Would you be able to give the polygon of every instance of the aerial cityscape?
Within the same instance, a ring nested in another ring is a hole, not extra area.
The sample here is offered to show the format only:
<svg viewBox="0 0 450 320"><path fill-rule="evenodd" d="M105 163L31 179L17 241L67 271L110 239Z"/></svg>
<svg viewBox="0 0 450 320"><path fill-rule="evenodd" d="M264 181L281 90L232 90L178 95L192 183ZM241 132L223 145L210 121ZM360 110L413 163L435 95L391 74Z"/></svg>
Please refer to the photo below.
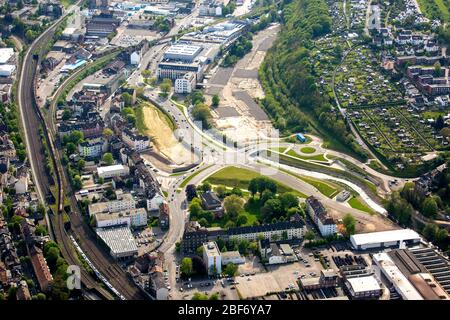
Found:
<svg viewBox="0 0 450 320"><path fill-rule="evenodd" d="M269 306L273 301L312 300L450 300L450 55L450 0L0 0L0 300L185 300L251 301ZM269 313L255 307L248 313ZM179 312L189 314L188 305Z"/></svg>

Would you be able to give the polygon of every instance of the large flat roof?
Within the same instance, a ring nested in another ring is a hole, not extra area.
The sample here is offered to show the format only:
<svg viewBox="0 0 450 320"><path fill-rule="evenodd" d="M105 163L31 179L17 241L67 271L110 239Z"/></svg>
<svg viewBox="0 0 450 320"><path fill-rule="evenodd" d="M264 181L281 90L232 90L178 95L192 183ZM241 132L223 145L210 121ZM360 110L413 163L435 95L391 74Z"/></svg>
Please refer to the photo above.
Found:
<svg viewBox="0 0 450 320"><path fill-rule="evenodd" d="M369 276L349 278L348 277L347 281L350 285L355 293L380 290L381 288L376 278L372 275Z"/></svg>
<svg viewBox="0 0 450 320"><path fill-rule="evenodd" d="M201 49L201 48L202 47L193 45L185 44L174 44L164 53L168 54L172 54L187 55L194 55L198 53Z"/></svg>
<svg viewBox="0 0 450 320"><path fill-rule="evenodd" d="M349 238L354 246L371 244L375 243L388 242L401 241L417 239L420 240L420 235L413 230L409 229L402 229L398 230L395 230L378 232L366 233L353 235Z"/></svg>
<svg viewBox="0 0 450 320"><path fill-rule="evenodd" d="M126 170L127 168L128 167L121 164L116 164L118 165L105 166L96 168L99 175L108 172L113 172L115 171Z"/></svg>
<svg viewBox="0 0 450 320"><path fill-rule="evenodd" d="M0 64L4 64L7 63L10 58L14 55L14 49L12 48L0 48Z"/></svg>
<svg viewBox="0 0 450 320"><path fill-rule="evenodd" d="M397 292L401 295L404 300L423 300L422 296L419 293L401 271L387 253L383 252L381 253L373 254L373 259L376 264L380 267L383 273L393 285Z"/></svg>
<svg viewBox="0 0 450 320"><path fill-rule="evenodd" d="M137 253L138 249L134 238L129 228L127 227L115 227L113 228L97 228L96 231L97 235L103 240L110 249L112 253L119 256L125 254L136 252Z"/></svg>

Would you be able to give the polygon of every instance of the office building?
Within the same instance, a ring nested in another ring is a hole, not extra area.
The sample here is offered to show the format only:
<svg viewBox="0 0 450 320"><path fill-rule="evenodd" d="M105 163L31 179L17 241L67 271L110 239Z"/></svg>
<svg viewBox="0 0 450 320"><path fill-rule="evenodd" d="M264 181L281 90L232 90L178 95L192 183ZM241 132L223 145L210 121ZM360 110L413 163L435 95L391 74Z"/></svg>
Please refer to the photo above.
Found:
<svg viewBox="0 0 450 320"><path fill-rule="evenodd" d="M205 265L207 269L208 275L214 275L222 273L222 264L220 252L215 242L210 241L210 242L205 243L203 246L203 258Z"/></svg>

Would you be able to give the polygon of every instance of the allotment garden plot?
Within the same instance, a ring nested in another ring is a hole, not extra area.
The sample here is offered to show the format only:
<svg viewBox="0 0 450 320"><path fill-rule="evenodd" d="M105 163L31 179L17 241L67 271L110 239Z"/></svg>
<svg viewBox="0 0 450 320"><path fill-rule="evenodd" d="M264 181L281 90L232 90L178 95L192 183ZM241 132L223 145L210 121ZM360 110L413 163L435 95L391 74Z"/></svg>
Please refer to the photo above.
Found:
<svg viewBox="0 0 450 320"><path fill-rule="evenodd" d="M411 164L420 162L422 157L425 153L433 151L433 145L428 140L432 134L427 126L423 125L418 118L411 115L411 110L403 106L396 106L392 107L381 107L361 108L348 110L348 115L355 125L363 138L381 153L391 160L404 158Z"/></svg>
<svg viewBox="0 0 450 320"><path fill-rule="evenodd" d="M335 88L337 97L342 107L348 107L374 105L380 106L384 104L392 105L403 101L402 93L398 89L389 79L380 72L379 62L376 56L367 47L361 46L353 49L346 57L343 63L336 74L335 81Z"/></svg>

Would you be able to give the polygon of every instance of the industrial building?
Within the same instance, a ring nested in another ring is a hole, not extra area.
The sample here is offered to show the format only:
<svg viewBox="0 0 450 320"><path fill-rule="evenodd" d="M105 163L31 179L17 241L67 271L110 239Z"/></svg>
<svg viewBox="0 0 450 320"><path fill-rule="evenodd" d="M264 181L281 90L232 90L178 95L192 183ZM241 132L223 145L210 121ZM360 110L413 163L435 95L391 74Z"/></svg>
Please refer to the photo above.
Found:
<svg viewBox="0 0 450 320"><path fill-rule="evenodd" d="M222 265L226 266L227 264L231 263L236 265L245 263L245 258L238 252L240 251L226 251L228 252L223 252L221 253Z"/></svg>
<svg viewBox="0 0 450 320"><path fill-rule="evenodd" d="M399 229L401 230L396 230L377 232L368 233L352 235L350 239L352 246L355 250L364 250L382 248L395 247L399 247L401 243L407 246L411 246L416 245L420 243L421 239L420 235L416 232L410 229Z"/></svg>
<svg viewBox="0 0 450 320"><path fill-rule="evenodd" d="M0 48L0 64L6 64L11 61L14 56L14 49L12 48Z"/></svg>
<svg viewBox="0 0 450 320"><path fill-rule="evenodd" d="M102 228L97 228L96 232L98 236L108 247L110 251L111 256L117 259L127 259L136 257L138 253L138 248L136 244L135 240L130 230L127 226L118 226L120 227Z"/></svg>
<svg viewBox="0 0 450 320"><path fill-rule="evenodd" d="M394 262L387 253L383 252L381 253L373 254L373 260L376 265L380 268L382 274L399 295L401 296L403 300L424 300L423 298Z"/></svg>
<svg viewBox="0 0 450 320"><path fill-rule="evenodd" d="M115 165L100 167L97 168L97 173L100 178L106 179L116 177L128 176L129 174L129 167L125 165L117 164L119 165Z"/></svg>
<svg viewBox="0 0 450 320"><path fill-rule="evenodd" d="M163 59L166 60L181 61L189 63L193 62L194 60L202 50L202 47L194 45L184 44L173 44L164 54Z"/></svg>
<svg viewBox="0 0 450 320"><path fill-rule="evenodd" d="M345 283L350 295L353 299L362 299L377 298L381 296L382 291L380 285L374 275L367 275L369 276L356 277L348 278Z"/></svg>

